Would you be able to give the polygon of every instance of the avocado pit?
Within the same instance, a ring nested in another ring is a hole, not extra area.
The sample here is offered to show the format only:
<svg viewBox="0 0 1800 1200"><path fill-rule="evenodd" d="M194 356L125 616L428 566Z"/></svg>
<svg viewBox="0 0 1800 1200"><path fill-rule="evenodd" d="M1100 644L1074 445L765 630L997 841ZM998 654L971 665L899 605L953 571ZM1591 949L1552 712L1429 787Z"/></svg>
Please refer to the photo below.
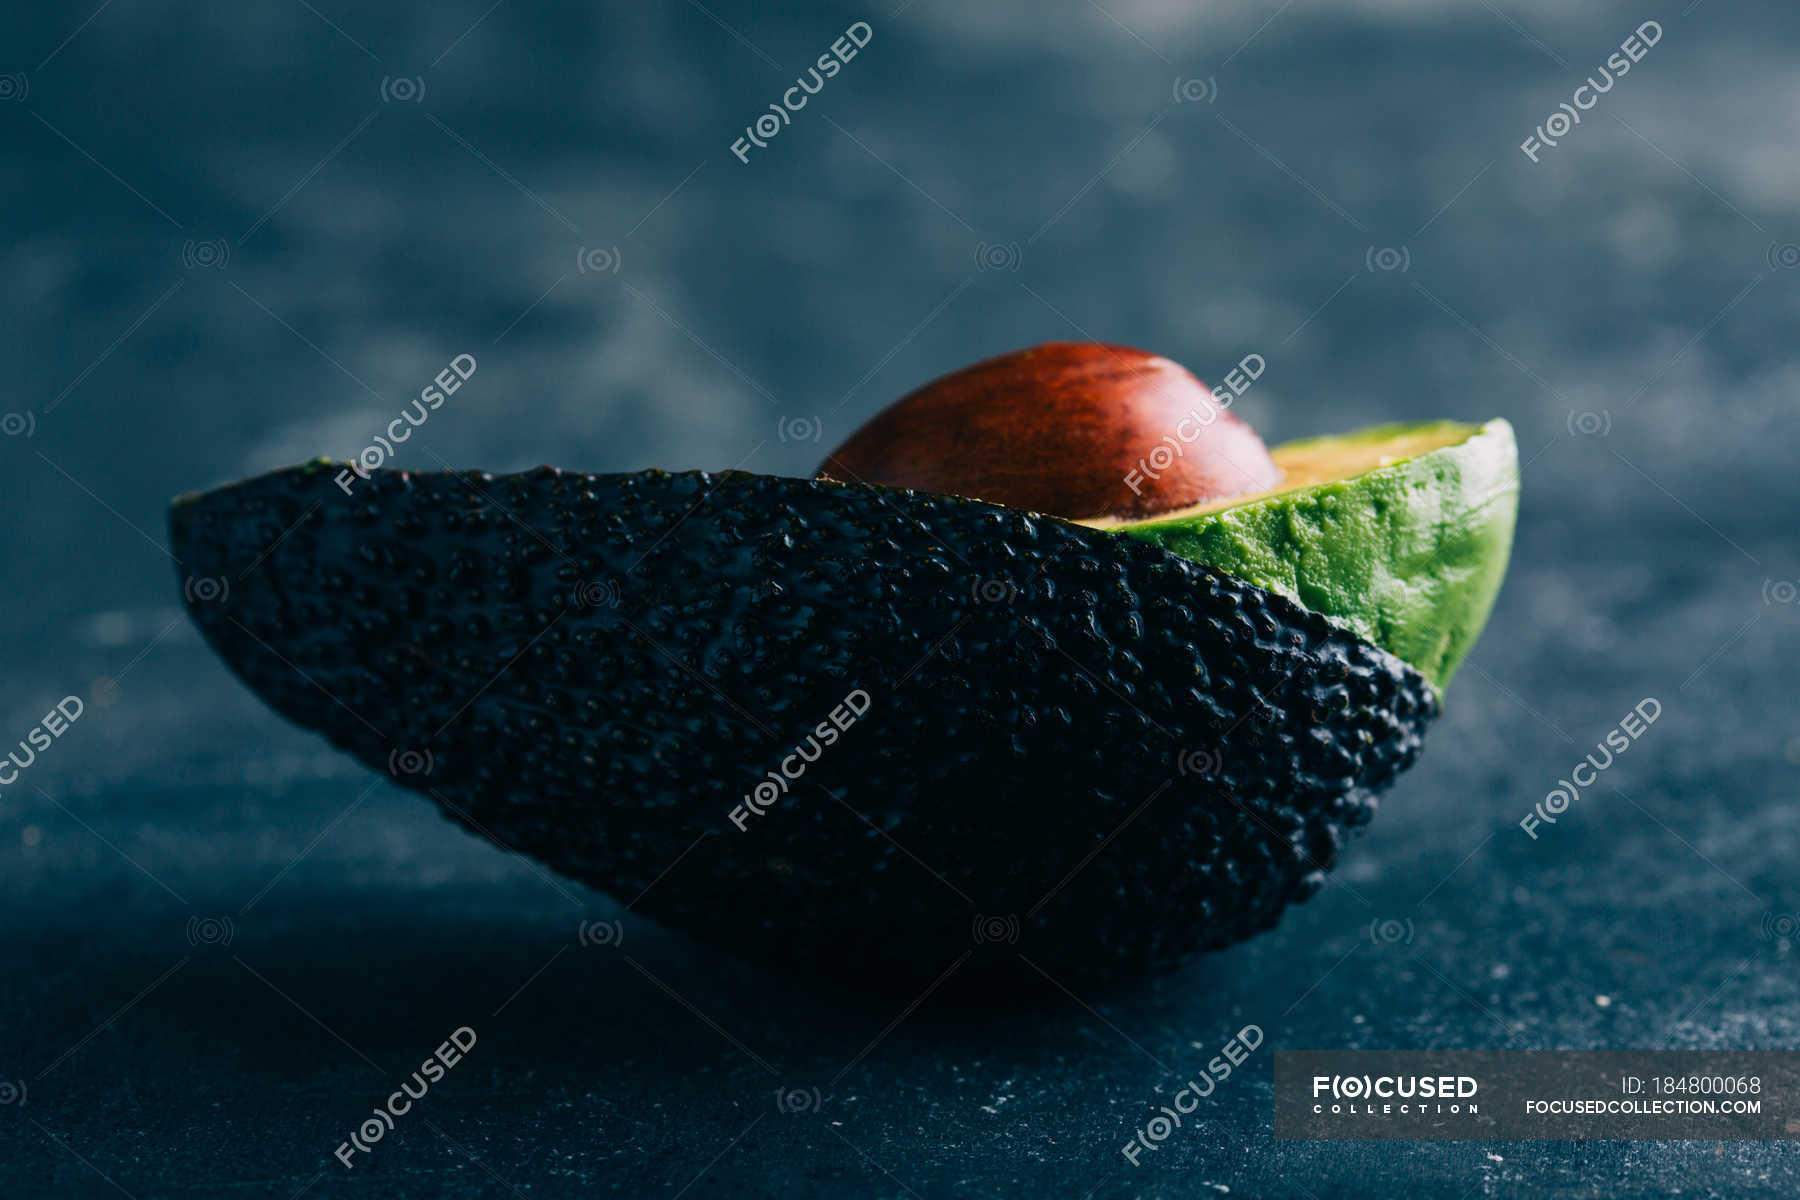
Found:
<svg viewBox="0 0 1800 1200"><path fill-rule="evenodd" d="M1196 505L1272 488L1282 476L1260 437L1185 368L1169 359L1129 347L1096 343L1051 342L988 359L928 383L878 413L828 456L818 472L829 478L970 498L1079 521L1140 521ZM1158 445L1175 447L1167 467L1146 472L1143 463Z"/></svg>

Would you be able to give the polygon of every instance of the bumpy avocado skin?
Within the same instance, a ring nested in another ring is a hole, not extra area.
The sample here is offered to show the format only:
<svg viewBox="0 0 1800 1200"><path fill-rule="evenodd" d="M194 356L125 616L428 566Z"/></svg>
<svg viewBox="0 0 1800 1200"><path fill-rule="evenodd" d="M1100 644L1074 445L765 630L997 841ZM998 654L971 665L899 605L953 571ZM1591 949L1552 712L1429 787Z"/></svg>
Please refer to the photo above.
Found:
<svg viewBox="0 0 1800 1200"><path fill-rule="evenodd" d="M884 489L738 474L375 474L348 497L316 463L176 502L170 524L185 576L228 579L228 588L186 588L194 620L240 678L281 713L436 800L449 817L701 939L747 956L829 972L936 975L964 956L1022 955L1057 979L1135 975L1257 933L1318 888L1350 828L1371 818L1375 793L1413 760L1438 702L1418 671L1281 597L1141 542L979 502ZM813 756L782 801L738 830L729 816L857 688L870 697L866 714Z"/></svg>
<svg viewBox="0 0 1800 1200"><path fill-rule="evenodd" d="M1436 428L1467 430L1467 440L1345 480L1334 481L1197 516L1130 526L1119 530L1276 591L1334 619L1414 665L1441 690L1447 684L1484 627L1502 583L1510 553L1518 501L1517 453L1513 432L1505 420L1493 420L1482 426L1382 425L1339 438L1313 440L1307 444L1376 442Z"/></svg>

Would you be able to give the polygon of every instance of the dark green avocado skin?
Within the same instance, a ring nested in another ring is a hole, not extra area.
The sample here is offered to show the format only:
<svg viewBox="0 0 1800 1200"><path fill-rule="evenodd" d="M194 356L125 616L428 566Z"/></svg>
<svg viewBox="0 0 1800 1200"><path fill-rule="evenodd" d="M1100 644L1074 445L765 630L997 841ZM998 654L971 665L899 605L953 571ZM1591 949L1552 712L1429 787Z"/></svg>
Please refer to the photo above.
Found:
<svg viewBox="0 0 1800 1200"><path fill-rule="evenodd" d="M693 936L747 957L835 974L937 975L970 956L1024 958L1057 980L1138 975L1271 927L1288 904L1316 892L1349 830L1372 817L1375 793L1415 758L1438 699L1418 671L1286 599L1139 541L966 499L747 474L375 473L345 496L332 465L310 464L176 501L170 523L192 617L229 666L274 709L435 800L450 818ZM857 688L869 696L867 713L816 754L783 800L738 828L730 815Z"/></svg>

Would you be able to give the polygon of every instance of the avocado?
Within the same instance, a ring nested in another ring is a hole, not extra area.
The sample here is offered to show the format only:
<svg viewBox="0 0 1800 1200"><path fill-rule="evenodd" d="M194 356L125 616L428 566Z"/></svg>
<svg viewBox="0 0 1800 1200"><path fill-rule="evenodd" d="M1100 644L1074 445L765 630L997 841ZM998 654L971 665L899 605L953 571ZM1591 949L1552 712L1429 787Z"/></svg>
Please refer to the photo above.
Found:
<svg viewBox="0 0 1800 1200"><path fill-rule="evenodd" d="M1417 756L1444 678L1487 601L1445 611L1433 641L1388 599L1356 606L1310 572L1315 549L1347 580L1357 560L1378 589L1428 570L1376 560L1426 547L1426 532L1392 516L1371 526L1384 540L1356 559L1349 507L1384 467L1329 494L1293 489L1185 518L1111 531L970 499L852 483L724 473L366 473L348 497L322 461L176 500L169 520L190 613L225 663L277 711L436 801L450 819L627 902L633 910L739 954L841 974L935 976L968 955L1022 955L1058 980L1134 976L1271 927L1288 904L1316 892L1350 830L1371 818L1377 793ZM1421 494L1411 475L1365 494L1395 507ZM1479 553L1442 590L1487 585Z"/></svg>
<svg viewBox="0 0 1800 1200"><path fill-rule="evenodd" d="M1284 479L1272 489L1203 504L1141 522L1089 521L1147 541L1289 597L1408 661L1441 691L1461 663L1486 622L1505 573L1515 522L1519 484L1514 432L1504 419L1477 426L1446 421L1373 427L1353 434L1286 443L1270 452Z"/></svg>

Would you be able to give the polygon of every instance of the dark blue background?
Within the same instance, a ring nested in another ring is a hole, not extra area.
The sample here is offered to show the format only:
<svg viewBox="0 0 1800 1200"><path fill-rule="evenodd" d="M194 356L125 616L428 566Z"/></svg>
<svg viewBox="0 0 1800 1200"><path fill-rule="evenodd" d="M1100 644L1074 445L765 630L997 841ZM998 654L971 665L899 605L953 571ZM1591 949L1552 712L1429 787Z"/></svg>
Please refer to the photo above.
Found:
<svg viewBox="0 0 1800 1200"><path fill-rule="evenodd" d="M1276 1144L1269 1133L1269 1060L1274 1047L1795 1047L1800 1027L1793 956L1796 769L1793 330L1797 291L1796 25L1781 6L1714 0L1663 9L1541 0L914 2L874 9L673 0L611 5L80 2L13 6L0 19L3 403L4 745L73 693L88 712L0 801L0 1183L10 1195L460 1194L1216 1196L1793 1195L1800 1162L1787 1144ZM1239 409L1272 441L1387 419L1508 416L1519 432L1525 480L1519 539L1509 585L1427 748L1321 896L1262 939L1135 990L1076 997L1047 986L998 1015L910 995L851 995L728 962L450 827L431 808L274 719L209 656L185 621L161 522L168 497L321 454L353 456L458 352L480 369L391 463L407 467L726 468L799 475L883 403L949 368L1035 341L1089 337L1145 346L1215 379L1247 352L1270 364ZM480 1035L469 1058L350 1173L330 1155L367 1111L458 1025ZM1119 1146L1246 1021L1269 1040L1190 1125L1131 1168ZM1649 734L1535 842L1516 823L1643 696L1665 706ZM741 164L729 145L855 19L874 39L769 145ZM1518 146L1646 18L1664 38L1536 165ZM819 1088L817 1112L778 1112L776 1090ZM581 945L581 923L618 921L622 946Z"/></svg>

